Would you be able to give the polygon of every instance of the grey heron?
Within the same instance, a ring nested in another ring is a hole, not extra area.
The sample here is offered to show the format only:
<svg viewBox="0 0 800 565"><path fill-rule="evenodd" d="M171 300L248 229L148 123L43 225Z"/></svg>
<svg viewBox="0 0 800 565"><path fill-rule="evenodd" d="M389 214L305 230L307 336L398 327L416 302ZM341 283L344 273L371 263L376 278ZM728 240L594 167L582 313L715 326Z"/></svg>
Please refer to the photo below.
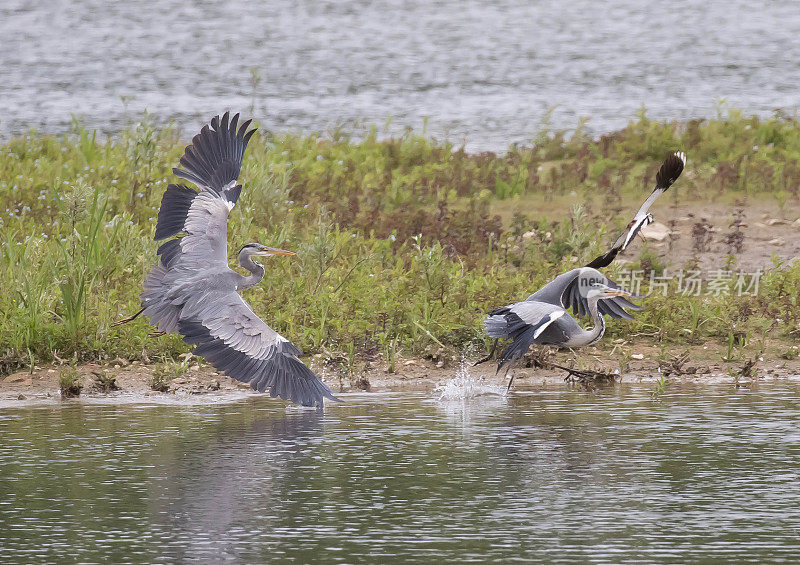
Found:
<svg viewBox="0 0 800 565"><path fill-rule="evenodd" d="M485 321L486 330L489 336L495 338L511 338L512 342L503 355L498 366L498 373L505 366L513 362L524 354L532 344L549 345L561 347L581 347L593 344L602 338L606 328L604 318L598 309L599 301L603 299L625 300L626 297L632 297L631 293L620 288L613 288L604 283L587 278L580 277L576 280L586 283L583 291L587 309L595 326L590 330L583 329L564 307L537 300L528 300L503 307L490 312Z"/></svg>
<svg viewBox="0 0 800 565"><path fill-rule="evenodd" d="M193 353L204 357L215 368L261 392L269 390L271 395L305 406L322 406L325 398L338 401L330 389L298 357L301 351L263 321L239 293L257 285L264 277L265 268L253 258L295 253L255 243L248 243L238 252L238 265L251 273L244 276L229 268L227 252L227 223L229 214L239 198L242 188L237 182L247 144L256 129L248 130L251 120L238 124L239 113L231 117L227 111L221 118L217 116L196 135L180 160L181 169L172 169L176 175L196 185L199 191L184 185L170 184L163 195L155 232L155 240L169 239L157 249L158 263L146 277L141 298L142 311L161 332L180 334L185 342L196 346Z"/></svg>
<svg viewBox="0 0 800 565"><path fill-rule="evenodd" d="M633 319L627 310L640 310L641 306L626 300L633 296L597 270L610 264L620 251L624 250L641 229L653 221L649 209L657 198L675 182L683 170L686 160L685 153L676 152L668 155L656 176L656 186L622 234L617 239L608 252L596 258L584 267L573 269L560 275L523 301L504 306L489 313L484 323L488 335L496 339L509 338L513 340L502 356L498 366L498 372L524 354L532 344L538 344L562 347L580 347L594 343L601 338L605 330L604 314L616 318ZM566 312L571 308L574 313L581 315L589 314L594 322L594 328L590 331L585 330ZM482 362L489 359L494 351L494 346L489 355Z"/></svg>

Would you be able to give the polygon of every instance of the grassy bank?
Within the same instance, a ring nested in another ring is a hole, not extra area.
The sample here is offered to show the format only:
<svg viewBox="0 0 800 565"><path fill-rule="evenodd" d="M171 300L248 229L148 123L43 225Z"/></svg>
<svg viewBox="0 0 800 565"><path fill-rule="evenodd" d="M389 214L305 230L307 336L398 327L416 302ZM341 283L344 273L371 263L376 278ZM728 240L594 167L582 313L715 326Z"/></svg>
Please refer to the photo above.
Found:
<svg viewBox="0 0 800 565"><path fill-rule="evenodd" d="M649 190L666 151L683 148L690 157L686 172L655 213L665 217L670 207L702 200L731 202L766 198L783 210L797 207L800 178L800 122L787 116L760 119L729 112L715 120L660 124L641 115L622 130L595 140L585 134L542 131L527 145L512 145L505 154L469 154L452 145L410 133L398 139L380 140L375 130L360 132L357 138L341 130L311 137L261 131L250 143L241 177L246 188L228 226L231 257L244 242L256 241L297 251L297 258L269 260L265 282L246 295L257 312L305 351L338 358L352 370L365 359L381 355L389 364L398 352L417 355L443 350L456 352L469 343L485 346L481 322L486 310L524 297L558 273L578 265L603 250ZM111 329L111 321L137 310L142 279L156 260L152 238L158 206L188 137L145 118L113 139L103 139L75 124L73 134L57 137L32 132L0 146L0 373L56 358L84 361L112 358L165 360L189 351L178 337L148 338L149 326L140 321ZM713 341L724 345L773 340L789 342L800 337L800 310L797 303L800 263L782 264L777 259L761 279L758 295L652 296L634 322L610 323L605 348L617 337L630 335L669 350L680 344ZM668 261L637 245L632 257L645 272L663 270ZM736 245L718 266L736 270ZM693 267L693 256L671 258L671 267ZM613 279L621 265L608 270Z"/></svg>

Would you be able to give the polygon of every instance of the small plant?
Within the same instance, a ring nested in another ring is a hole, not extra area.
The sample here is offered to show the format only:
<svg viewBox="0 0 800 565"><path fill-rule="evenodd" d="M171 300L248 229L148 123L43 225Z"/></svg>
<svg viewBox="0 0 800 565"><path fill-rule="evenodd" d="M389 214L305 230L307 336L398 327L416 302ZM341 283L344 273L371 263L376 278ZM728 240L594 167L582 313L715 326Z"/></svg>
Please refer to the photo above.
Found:
<svg viewBox="0 0 800 565"><path fill-rule="evenodd" d="M661 375L656 381L652 390L650 394L653 400L658 400L665 391L669 383L665 376Z"/></svg>
<svg viewBox="0 0 800 565"><path fill-rule="evenodd" d="M171 381L180 376L184 375L188 369L188 364L191 354L184 354L184 359L182 362L170 361L157 366L154 370L149 383L151 389L158 392L168 392L169 390Z"/></svg>
<svg viewBox="0 0 800 565"><path fill-rule="evenodd" d="M82 390L83 386L80 382L80 376L75 366L70 366L60 371L59 382L60 391L63 398L69 398L78 397Z"/></svg>
<svg viewBox="0 0 800 565"><path fill-rule="evenodd" d="M778 205L780 217L783 218L784 216L784 209L789 195L785 190L780 190L773 193L775 199Z"/></svg>
<svg viewBox="0 0 800 565"><path fill-rule="evenodd" d="M106 393L119 390L119 387L116 383L116 377L105 370L93 371L93 375L95 376L95 386L98 391Z"/></svg>
<svg viewBox="0 0 800 565"><path fill-rule="evenodd" d="M371 388L371 384L366 374L363 373L357 376L353 376L350 381L352 387L360 390L369 391Z"/></svg>
<svg viewBox="0 0 800 565"><path fill-rule="evenodd" d="M744 212L744 208L741 207L736 209L733 219L730 225L730 230L724 237L723 241L727 247L729 255L741 254L743 250L744 234L741 229L743 224Z"/></svg>
<svg viewBox="0 0 800 565"><path fill-rule="evenodd" d="M387 365L387 371L390 373L394 373L396 369L396 362L398 350L398 341L396 337L395 339L387 340L384 346L384 358Z"/></svg>
<svg viewBox="0 0 800 565"><path fill-rule="evenodd" d="M788 360L792 360L797 358L800 354L800 350L797 346L793 346L780 354L781 358Z"/></svg>
<svg viewBox="0 0 800 565"><path fill-rule="evenodd" d="M679 232L677 228L677 222L675 219L671 219L668 225L669 229L668 242L668 251L672 254L675 244L680 237ZM677 194L676 192L673 194Z"/></svg>
<svg viewBox="0 0 800 565"><path fill-rule="evenodd" d="M142 199L149 198L153 184L148 180L153 176L153 172L156 165L156 159L159 139L161 134L149 114L145 112L141 120L126 132L127 150L127 156L130 172L129 184L130 188L128 206L132 210L136 203Z"/></svg>
<svg viewBox="0 0 800 565"><path fill-rule="evenodd" d="M640 251L639 260L640 268L643 272L644 279L647 279L651 277L651 273L657 275L661 275L666 267L659 257L658 254L650 249L646 242L645 243Z"/></svg>
<svg viewBox="0 0 800 565"><path fill-rule="evenodd" d="M87 301L95 286L98 277L111 252L108 247L112 243L118 231L118 226L112 228L111 241L103 241L100 236L108 204L108 198L103 198L97 188L93 188L83 182L78 182L65 194L62 202L60 219L66 224L66 233L57 242L61 252L61 260L58 267L62 274L58 283L62 298L62 308L60 314L68 334L75 343L79 341L85 326Z"/></svg>
<svg viewBox="0 0 800 565"><path fill-rule="evenodd" d="M741 357L741 352L735 348L735 345L744 343L744 339L740 338L738 332L730 331L728 335L726 355L723 355L722 360L726 362L733 362L739 360Z"/></svg>
<svg viewBox="0 0 800 565"><path fill-rule="evenodd" d="M689 360L690 356L689 351L685 351L676 355L667 355L667 358L659 361L659 368L665 377L673 375L679 376L696 372L696 368L685 366Z"/></svg>
<svg viewBox="0 0 800 565"><path fill-rule="evenodd" d="M618 357L618 361L619 373L623 374L627 372L629 368L633 353L631 347L624 347L619 350Z"/></svg>
<svg viewBox="0 0 800 565"><path fill-rule="evenodd" d="M249 110L251 115L254 114L256 102L258 87L262 81L263 77L260 70L256 67L250 67L249 71L250 75L249 81L251 89L251 102Z"/></svg>
<svg viewBox="0 0 800 565"><path fill-rule="evenodd" d="M693 225L692 232L692 249L697 254L703 253L709 251L712 238L712 226L704 217Z"/></svg>
<svg viewBox="0 0 800 565"><path fill-rule="evenodd" d="M733 369L729 370L729 374L733 377L736 383L738 384L739 379L754 380L757 378L757 368L756 366L759 358L755 357L745 361L738 369Z"/></svg>
<svg viewBox="0 0 800 565"><path fill-rule="evenodd" d="M169 392L171 378L164 374L159 372L155 372L149 381L149 385L151 389L155 391L164 393Z"/></svg>

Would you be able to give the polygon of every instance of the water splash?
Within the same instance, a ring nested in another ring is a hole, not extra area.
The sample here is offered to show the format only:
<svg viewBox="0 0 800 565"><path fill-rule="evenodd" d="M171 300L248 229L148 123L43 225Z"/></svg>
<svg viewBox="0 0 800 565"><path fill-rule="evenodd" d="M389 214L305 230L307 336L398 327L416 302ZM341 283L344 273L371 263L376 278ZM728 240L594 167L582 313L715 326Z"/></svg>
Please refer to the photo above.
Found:
<svg viewBox="0 0 800 565"><path fill-rule="evenodd" d="M433 392L439 392L439 401L453 401L458 400L463 401L480 396L504 396L508 393L505 386L499 385L487 384L482 376L475 376L471 374L470 369L471 364L467 361L466 357L462 357L460 364L456 371L455 376L451 378L443 384L436 387Z"/></svg>

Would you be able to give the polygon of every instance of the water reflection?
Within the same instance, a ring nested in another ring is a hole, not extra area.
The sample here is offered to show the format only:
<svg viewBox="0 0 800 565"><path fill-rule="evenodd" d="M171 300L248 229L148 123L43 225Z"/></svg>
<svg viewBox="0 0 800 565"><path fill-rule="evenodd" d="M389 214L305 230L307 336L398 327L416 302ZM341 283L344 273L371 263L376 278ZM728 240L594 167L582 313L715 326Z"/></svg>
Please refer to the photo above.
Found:
<svg viewBox="0 0 800 565"><path fill-rule="evenodd" d="M188 439L183 445L184 454L175 465L173 451L166 451L153 462L158 472L148 486L148 500L153 501L148 510L151 522L162 529L177 529L186 539L187 546L181 549L180 558L208 554L224 556L235 555L238 535L249 534L250 509L270 508L280 504L289 487L286 476L294 470L313 463L321 438L325 417L312 411L294 411L290 413L251 414L234 410L213 422L211 429L199 437Z"/></svg>
<svg viewBox="0 0 800 565"><path fill-rule="evenodd" d="M69 406L0 411L0 545L20 560L57 561L70 556L80 560L220 560L227 557L249 562L283 558L306 562L400 561L541 559L552 561L684 561L688 559L789 559L800 551L800 476L800 417L797 384L780 384L750 390L672 387L655 403L646 389L618 387L596 391L545 389L447 404L419 395L357 395L323 412L288 410L259 398L228 405L180 407Z"/></svg>

